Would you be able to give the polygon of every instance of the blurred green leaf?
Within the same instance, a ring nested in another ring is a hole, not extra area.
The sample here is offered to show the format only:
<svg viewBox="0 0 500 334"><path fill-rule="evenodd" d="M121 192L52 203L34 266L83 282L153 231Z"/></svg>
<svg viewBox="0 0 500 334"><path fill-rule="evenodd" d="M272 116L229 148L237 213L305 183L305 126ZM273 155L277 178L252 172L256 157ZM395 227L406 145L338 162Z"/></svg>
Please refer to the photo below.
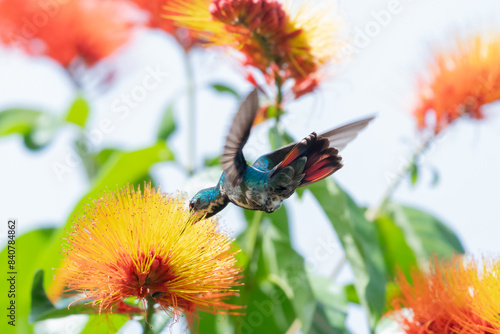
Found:
<svg viewBox="0 0 500 334"><path fill-rule="evenodd" d="M108 161L114 154L119 154L123 151L121 151L115 148L105 148L100 151L96 154L94 156L94 160L97 171L99 171Z"/></svg>
<svg viewBox="0 0 500 334"><path fill-rule="evenodd" d="M26 135L32 130L36 123L42 112L33 110L21 109L9 109L0 112L0 136L4 136L17 133L22 135Z"/></svg>
<svg viewBox="0 0 500 334"><path fill-rule="evenodd" d="M414 252L417 259L428 259L435 255L439 258L446 258L450 257L455 253L464 253L464 249L455 233L442 222L428 213L422 211L414 208L403 206L391 201L382 208L384 214L388 215L401 230L410 249Z"/></svg>
<svg viewBox="0 0 500 334"><path fill-rule="evenodd" d="M197 317L195 317L194 322L190 328L192 333L214 334L223 333L237 333L234 322L234 316L218 314L214 314L203 312L199 312Z"/></svg>
<svg viewBox="0 0 500 334"><path fill-rule="evenodd" d="M221 157L219 154L218 156L209 158L207 158L204 160L204 164L206 167L210 167L219 166L221 165L220 161Z"/></svg>
<svg viewBox="0 0 500 334"><path fill-rule="evenodd" d="M345 286L344 285L344 289L346 294L347 299L350 303L359 304L360 304L360 301L355 288L353 284L349 284Z"/></svg>
<svg viewBox="0 0 500 334"><path fill-rule="evenodd" d="M45 292L43 285L43 270L38 270L35 274L31 291L31 309L29 317L29 322L32 323L41 319L42 319L44 315L53 311L57 309L55 307L52 303L48 298Z"/></svg>
<svg viewBox="0 0 500 334"><path fill-rule="evenodd" d="M156 163L162 161L173 161L174 155L165 142L157 142L154 146L145 149L132 152L115 152L101 169L95 179L92 193L98 192L102 191L104 187L110 187L121 186L133 182L146 174L151 166Z"/></svg>
<svg viewBox="0 0 500 334"><path fill-rule="evenodd" d="M95 314L90 315L90 316L86 326L84 328L79 334L100 334L117 333L120 328L126 323L130 320L128 316L123 314L105 314L101 315Z"/></svg>
<svg viewBox="0 0 500 334"><path fill-rule="evenodd" d="M278 125L276 125L269 129L269 133L268 134L271 147L272 150L275 150L289 144L294 142L293 138L285 131Z"/></svg>
<svg viewBox="0 0 500 334"><path fill-rule="evenodd" d="M91 310L88 305L78 304L74 304L69 308L65 306L61 308L56 308L48 298L43 286L43 278L44 274L43 270L38 270L35 274L31 291L31 309L29 319L30 324L34 322L49 319L59 318L77 314L84 314L90 312L96 312L95 310Z"/></svg>
<svg viewBox="0 0 500 334"><path fill-rule="evenodd" d="M266 110L268 119L269 118L276 118L278 114L278 109L273 105L269 105Z"/></svg>
<svg viewBox="0 0 500 334"><path fill-rule="evenodd" d="M54 115L40 111L24 109L11 109L0 112L0 136L4 136L14 134L19 134L23 136L24 143L27 148L31 150L37 150L42 148L48 144L53 138L61 123L59 119Z"/></svg>
<svg viewBox="0 0 500 334"><path fill-rule="evenodd" d="M284 205L281 209L270 215L264 213L245 210L245 215L249 224L247 230L238 237L238 242L249 257L249 264L245 272L244 286L242 288L241 295L245 305L247 305L246 316L237 320L239 332L264 333L286 332L294 322L300 321L302 331L307 332L311 326L312 318L316 306L313 292L310 286L304 264L304 259L292 248L289 234L288 217Z"/></svg>
<svg viewBox="0 0 500 334"><path fill-rule="evenodd" d="M164 141L168 139L172 133L176 130L176 126L174 114L174 103L171 103L167 108L160 122L160 124L158 129L157 138L158 141Z"/></svg>
<svg viewBox="0 0 500 334"><path fill-rule="evenodd" d="M309 275L310 285L313 289L316 300L316 308L314 314L311 328L308 333L311 334L336 333L349 333L345 327L345 323L347 316L347 297L343 287L335 284L333 280L317 276Z"/></svg>
<svg viewBox="0 0 500 334"><path fill-rule="evenodd" d="M413 251L406 242L405 236L400 228L391 218L384 215L377 218L374 223L377 229L377 233L383 253L387 271L390 278L394 278L398 272L402 270L407 277L410 273L410 269L415 267L417 264L417 260Z"/></svg>
<svg viewBox="0 0 500 334"><path fill-rule="evenodd" d="M415 161L411 164L410 169L411 181L411 185L413 186L417 183L419 174L419 169L417 164Z"/></svg>
<svg viewBox="0 0 500 334"><path fill-rule="evenodd" d="M218 92L223 93L228 93L232 95L238 99L239 101L240 97L240 96L235 89L232 88L225 84L219 83L214 83L209 86Z"/></svg>
<svg viewBox="0 0 500 334"><path fill-rule="evenodd" d="M87 101L85 100L83 96L79 95L74 101L67 113L65 121L71 123L73 123L83 128L84 128L90 113L90 108Z"/></svg>
<svg viewBox="0 0 500 334"><path fill-rule="evenodd" d="M386 274L384 259L374 225L366 220L363 209L357 206L353 200L339 187L335 183L331 177L323 181L315 183L307 187L317 200L332 224L343 246L346 256L354 273L356 290L361 303L368 312L370 325L372 330L383 313L385 306L385 296Z"/></svg>
<svg viewBox="0 0 500 334"><path fill-rule="evenodd" d="M33 333L33 328L29 323L29 317L31 305L31 291L29 287L32 285L34 274L43 258L43 251L48 245L57 230L53 228L46 228L32 231L22 235L15 240L16 254L16 271L18 274L16 278L16 330L20 333ZM0 323L0 333L10 333L13 327L8 325L6 320ZM7 291L9 291L8 281L3 278L0 282L1 291L6 291L4 299L6 302ZM0 254L1 259L7 259L8 250L7 245ZM7 260L2 263L4 267L3 273L11 271L7 267ZM53 272L50 267L50 272Z"/></svg>

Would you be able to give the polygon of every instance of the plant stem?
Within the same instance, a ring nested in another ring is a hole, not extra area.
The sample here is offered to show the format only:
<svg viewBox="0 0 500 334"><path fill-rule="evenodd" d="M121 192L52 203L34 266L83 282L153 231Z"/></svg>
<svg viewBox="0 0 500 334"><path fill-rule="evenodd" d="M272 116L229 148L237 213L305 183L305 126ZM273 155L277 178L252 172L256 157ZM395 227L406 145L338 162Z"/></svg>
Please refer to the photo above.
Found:
<svg viewBox="0 0 500 334"><path fill-rule="evenodd" d="M185 69L187 81L188 125L188 160L186 169L189 175L193 175L195 171L196 142L196 93L195 78L193 66L191 61L189 52L185 51L184 55L184 59Z"/></svg>
<svg viewBox="0 0 500 334"><path fill-rule="evenodd" d="M250 227L250 232L248 240L248 247L247 252L249 258L249 262L251 262L251 258L253 257L256 244L257 243L260 229L260 224L261 226L263 213L262 211L256 211Z"/></svg>
<svg viewBox="0 0 500 334"><path fill-rule="evenodd" d="M436 136L431 136L422 143L412 155L410 159L406 165L405 164L399 173L396 176L389 185L383 196L381 201L375 209L369 210L367 212L367 217L369 220L373 220L377 218L383 208L391 198L393 194L402 181L418 161L422 154L426 152L429 147L434 141L436 138Z"/></svg>
<svg viewBox="0 0 500 334"><path fill-rule="evenodd" d="M153 297L149 294L147 296L147 315L145 320L144 321L143 334L147 334L152 333L151 326L152 319L154 314L154 309L155 301Z"/></svg>
<svg viewBox="0 0 500 334"><path fill-rule="evenodd" d="M279 73L275 73L275 80L277 93L276 96L276 115L277 123L278 125L282 112L281 105L283 100L282 85L283 84L282 79Z"/></svg>

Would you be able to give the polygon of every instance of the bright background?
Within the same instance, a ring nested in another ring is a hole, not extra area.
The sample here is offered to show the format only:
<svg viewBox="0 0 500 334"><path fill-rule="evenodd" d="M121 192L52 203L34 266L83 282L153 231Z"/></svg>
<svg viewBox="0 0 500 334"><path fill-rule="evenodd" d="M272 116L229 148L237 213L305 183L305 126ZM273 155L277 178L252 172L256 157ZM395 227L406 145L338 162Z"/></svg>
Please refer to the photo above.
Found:
<svg viewBox="0 0 500 334"><path fill-rule="evenodd" d="M354 59L338 68L337 75L323 85L319 91L289 105L284 121L286 129L298 140L313 131L321 132L343 123L376 113L378 119L343 152L345 167L335 175L335 180L359 202L372 207L381 199L392 175L399 171L394 167L403 164L420 142L410 111L414 103L416 76L421 73L436 48L452 34L482 31L499 24L500 4L497 0L430 0L408 1L400 0L401 13L391 17L389 23L363 47L355 47ZM394 199L429 211L444 221L457 233L468 252L477 255L500 253L500 204L500 148L500 107L498 103L486 107L486 121L460 121L449 129L423 158L421 178L415 188L410 187L408 180L396 191ZM155 129L169 101L185 86L182 52L174 41L162 33L143 30L115 59L119 68L118 77L109 91L100 94L91 81L86 84L85 93L95 105L89 129L97 128L104 118L112 121L112 131L103 137L102 147L119 146L127 151L146 147L155 137ZM53 162L64 162L74 149L68 145L77 134L76 128L65 127L49 147L36 153L26 151L20 137L12 136L0 139L0 219L19 218L19 234L43 226L61 226L88 186L83 166L77 166L59 179L53 169ZM197 165L201 166L204 158L215 156L221 152L227 130L237 107L237 101L228 95L215 94L207 87L210 82L226 82L235 85L243 95L251 88L235 70L236 64L224 53L193 52L199 89L197 129ZM49 60L28 58L18 53L0 50L0 109L18 106L42 106L53 113L64 113L75 96L69 81L58 67ZM342 258L342 249L330 224L308 192L303 201L289 207L295 247L305 258L314 260L313 270L328 275L334 272ZM339 8L355 38L357 29L363 30L374 20L373 11L386 10L391 0L351 0L340 2ZM141 83L150 68L168 72L157 89L153 90L123 119L113 111L113 104ZM179 167L169 162L157 164L152 173L165 191L174 192L180 189L191 195L202 187L211 183L210 179L188 181ZM185 101L182 97L176 108L177 131L170 143L180 161L186 161L187 122ZM266 129L262 126L256 129L246 150L248 157L256 158L268 150ZM221 223L236 234L244 227L240 211L230 206L221 215ZM354 334L368 331L361 308L349 313L348 326ZM315 249L327 241L332 252L326 260L316 261ZM346 281L353 277L345 265L336 279ZM440 175L438 186L432 187L432 169L437 169ZM5 241L5 231L1 231L3 245Z"/></svg>

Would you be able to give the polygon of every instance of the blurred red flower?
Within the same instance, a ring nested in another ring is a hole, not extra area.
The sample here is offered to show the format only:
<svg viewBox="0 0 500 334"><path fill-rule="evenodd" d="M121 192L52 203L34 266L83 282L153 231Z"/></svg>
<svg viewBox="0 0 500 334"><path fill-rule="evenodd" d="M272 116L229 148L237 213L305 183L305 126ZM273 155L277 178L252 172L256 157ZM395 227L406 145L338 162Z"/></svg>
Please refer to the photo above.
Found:
<svg viewBox="0 0 500 334"><path fill-rule="evenodd" d="M111 54L128 41L131 35L132 20L127 9L128 4L122 1L114 0L49 0L45 1L27 0L1 0L0 5L0 41L6 45L19 47L33 55L46 55L66 67L76 59L82 60L86 65L90 66Z"/></svg>
<svg viewBox="0 0 500 334"><path fill-rule="evenodd" d="M188 29L177 26L175 21L166 18L164 17L173 14L165 8L169 4L169 0L131 0L144 10L148 12L149 18L149 27L161 29L172 35L183 48L188 51L203 41L195 37L194 33Z"/></svg>
<svg viewBox="0 0 500 334"><path fill-rule="evenodd" d="M414 113L418 122L418 126L422 129L430 127L437 133L462 116L466 116L475 119L480 119L484 117L482 107L486 104L500 99L500 35L493 35L476 36L469 39L456 42L455 49L449 52L442 52L438 54L430 70L430 77L426 80L422 80L420 91L420 99L419 104ZM434 115L435 121L431 126L426 120L429 114Z"/></svg>

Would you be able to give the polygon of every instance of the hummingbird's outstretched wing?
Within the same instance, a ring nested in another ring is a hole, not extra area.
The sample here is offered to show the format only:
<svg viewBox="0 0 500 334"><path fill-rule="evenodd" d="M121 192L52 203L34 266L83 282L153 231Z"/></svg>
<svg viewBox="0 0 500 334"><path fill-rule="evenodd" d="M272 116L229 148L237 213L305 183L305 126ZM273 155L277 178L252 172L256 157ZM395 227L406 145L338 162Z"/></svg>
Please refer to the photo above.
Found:
<svg viewBox="0 0 500 334"><path fill-rule="evenodd" d="M226 141L223 154L221 158L222 169L226 172L226 176L233 186L239 185L242 181L244 171L247 165L242 150L248 139L259 106L258 103L258 93L255 88L243 102L234 118L228 135Z"/></svg>
<svg viewBox="0 0 500 334"><path fill-rule="evenodd" d="M333 147L339 150L339 151L345 148L347 144L356 138L360 131L364 129L376 116L372 116L358 121L347 124L324 133L318 136L318 138L326 138L330 141L329 147ZM276 166L282 162L297 144L298 143L292 143L258 158L252 166L266 170L271 170Z"/></svg>

